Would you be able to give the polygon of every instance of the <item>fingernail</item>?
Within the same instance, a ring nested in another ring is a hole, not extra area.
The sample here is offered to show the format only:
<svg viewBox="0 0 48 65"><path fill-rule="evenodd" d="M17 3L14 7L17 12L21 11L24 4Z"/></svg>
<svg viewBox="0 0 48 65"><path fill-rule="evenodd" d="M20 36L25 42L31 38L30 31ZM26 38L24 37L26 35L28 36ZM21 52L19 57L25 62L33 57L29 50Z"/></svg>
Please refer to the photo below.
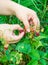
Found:
<svg viewBox="0 0 48 65"><path fill-rule="evenodd" d="M27 29L27 32L30 32L30 29Z"/></svg>

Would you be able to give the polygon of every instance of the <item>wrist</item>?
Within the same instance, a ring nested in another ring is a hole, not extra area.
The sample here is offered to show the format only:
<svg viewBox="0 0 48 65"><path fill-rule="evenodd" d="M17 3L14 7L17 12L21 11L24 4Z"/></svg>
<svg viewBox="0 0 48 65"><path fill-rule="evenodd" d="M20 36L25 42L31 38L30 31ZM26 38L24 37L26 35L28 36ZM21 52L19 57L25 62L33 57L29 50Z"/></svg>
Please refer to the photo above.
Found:
<svg viewBox="0 0 48 65"><path fill-rule="evenodd" d="M13 14L11 15L16 15L17 7L18 9L18 4L12 1L9 1L9 5L7 6L9 11Z"/></svg>
<svg viewBox="0 0 48 65"><path fill-rule="evenodd" d="M21 4L20 6L18 3L11 1L10 2L9 6L8 6L10 11L12 11L12 14L15 15L16 15L16 12L17 14L19 7L20 9Z"/></svg>

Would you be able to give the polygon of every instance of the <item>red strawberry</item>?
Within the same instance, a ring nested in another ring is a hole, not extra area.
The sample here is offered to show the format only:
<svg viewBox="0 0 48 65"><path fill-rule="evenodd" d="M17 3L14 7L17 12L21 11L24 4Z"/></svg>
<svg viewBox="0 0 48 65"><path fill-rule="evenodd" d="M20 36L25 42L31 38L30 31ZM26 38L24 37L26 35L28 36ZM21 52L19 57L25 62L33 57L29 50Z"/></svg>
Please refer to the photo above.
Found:
<svg viewBox="0 0 48 65"><path fill-rule="evenodd" d="M8 47L4 47L5 50L8 50Z"/></svg>
<svg viewBox="0 0 48 65"><path fill-rule="evenodd" d="M24 32L24 30L20 30L20 33Z"/></svg>
<svg viewBox="0 0 48 65"><path fill-rule="evenodd" d="M36 36L37 36L41 35L37 32L36 31Z"/></svg>

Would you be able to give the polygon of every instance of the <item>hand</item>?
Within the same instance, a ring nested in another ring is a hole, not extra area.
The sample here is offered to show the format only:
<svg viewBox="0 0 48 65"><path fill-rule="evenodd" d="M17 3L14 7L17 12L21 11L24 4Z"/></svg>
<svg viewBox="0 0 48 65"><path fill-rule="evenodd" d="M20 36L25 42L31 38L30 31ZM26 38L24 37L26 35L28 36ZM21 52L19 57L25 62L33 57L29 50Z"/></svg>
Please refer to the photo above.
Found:
<svg viewBox="0 0 48 65"><path fill-rule="evenodd" d="M40 28L40 22L37 16L36 12L28 8L18 4L12 1L8 0L1 0L0 3L0 14L5 15L15 15L24 23L26 30L26 31L30 32L30 27L29 22L30 18L31 20L34 25L34 29L36 32L36 29Z"/></svg>
<svg viewBox="0 0 48 65"><path fill-rule="evenodd" d="M37 31L35 30L40 28L40 22L37 16L36 12L26 7L22 6L18 4L17 3L15 10L16 15L24 24L27 31L30 32L30 27L29 22L31 18L31 22L32 22L34 26L34 30Z"/></svg>
<svg viewBox="0 0 48 65"><path fill-rule="evenodd" d="M5 41L4 47L9 47L7 46L11 43L15 43L19 41L24 35L24 31L22 31L23 32L18 34L20 35L16 35L12 32L17 29L17 30L21 31L20 30L24 30L17 24L16 25L14 24L15 25L4 24L0 24L0 38L3 38Z"/></svg>

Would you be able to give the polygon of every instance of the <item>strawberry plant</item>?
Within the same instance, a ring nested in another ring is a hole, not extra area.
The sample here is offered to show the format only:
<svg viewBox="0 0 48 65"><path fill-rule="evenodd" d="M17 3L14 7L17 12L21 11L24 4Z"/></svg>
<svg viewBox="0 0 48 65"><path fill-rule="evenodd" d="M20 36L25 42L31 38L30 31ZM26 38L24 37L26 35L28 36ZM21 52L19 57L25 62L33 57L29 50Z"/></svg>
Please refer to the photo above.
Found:
<svg viewBox="0 0 48 65"><path fill-rule="evenodd" d="M12 0L22 5L32 9L37 12L38 16L40 20L41 25L40 28L40 33L36 32L35 33L31 26L30 31L31 29L30 33L26 33L26 31L25 30L21 30L20 29L20 33L22 33L24 31L25 33L24 37L17 43L15 44L10 44L7 50L7 48L4 49L4 47L2 43L2 42L4 42L3 38L1 43L1 40L0 43L0 65L48 65L48 0ZM18 19L17 17L13 16L0 16L0 24L4 23L15 24L20 24L24 29L24 27L23 23L19 20ZM31 21L30 24L32 23Z"/></svg>

